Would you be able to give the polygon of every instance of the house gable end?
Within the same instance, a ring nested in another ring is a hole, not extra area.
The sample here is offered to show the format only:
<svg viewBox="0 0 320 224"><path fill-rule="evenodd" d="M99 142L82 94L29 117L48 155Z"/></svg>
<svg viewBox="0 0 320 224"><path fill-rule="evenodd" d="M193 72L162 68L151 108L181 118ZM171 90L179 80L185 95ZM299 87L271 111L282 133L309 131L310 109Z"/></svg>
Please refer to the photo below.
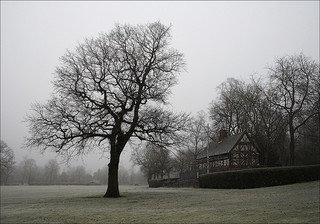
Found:
<svg viewBox="0 0 320 224"><path fill-rule="evenodd" d="M259 166L259 151L256 147L254 143L247 133L245 132L242 137L241 137L237 143L230 152L231 164L231 166L236 167L246 168L249 167L254 167Z"/></svg>
<svg viewBox="0 0 320 224"><path fill-rule="evenodd" d="M230 150L229 153L233 153L232 152L240 142L243 142L241 141L245 138L243 137L248 135L246 135L246 132L242 132L239 136L239 137L233 146Z"/></svg>

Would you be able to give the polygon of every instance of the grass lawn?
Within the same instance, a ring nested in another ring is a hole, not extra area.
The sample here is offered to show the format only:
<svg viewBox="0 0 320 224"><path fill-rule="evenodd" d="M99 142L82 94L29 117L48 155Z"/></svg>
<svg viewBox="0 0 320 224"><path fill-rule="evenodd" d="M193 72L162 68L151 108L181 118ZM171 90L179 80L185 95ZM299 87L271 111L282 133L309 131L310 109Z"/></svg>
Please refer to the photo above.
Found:
<svg viewBox="0 0 320 224"><path fill-rule="evenodd" d="M124 186L120 187L123 197L115 199L108 199L100 197L105 193L105 186L1 186L1 224L8 223L202 223L319 223L319 181L289 185L254 189L238 190L210 189L176 188L160 188L152 189L145 186Z"/></svg>

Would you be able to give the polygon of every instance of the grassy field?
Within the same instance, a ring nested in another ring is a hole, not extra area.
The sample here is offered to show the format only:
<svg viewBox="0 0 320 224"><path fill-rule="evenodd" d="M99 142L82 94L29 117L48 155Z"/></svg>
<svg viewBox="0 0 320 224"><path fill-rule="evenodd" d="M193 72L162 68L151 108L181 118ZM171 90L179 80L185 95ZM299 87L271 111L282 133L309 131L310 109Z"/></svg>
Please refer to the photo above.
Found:
<svg viewBox="0 0 320 224"><path fill-rule="evenodd" d="M123 197L116 199L101 198L105 190L105 186L7 186L1 187L1 223L319 223L319 181L313 182L257 189L237 190L202 189L182 188L163 188L151 189L146 186L124 186L120 188Z"/></svg>

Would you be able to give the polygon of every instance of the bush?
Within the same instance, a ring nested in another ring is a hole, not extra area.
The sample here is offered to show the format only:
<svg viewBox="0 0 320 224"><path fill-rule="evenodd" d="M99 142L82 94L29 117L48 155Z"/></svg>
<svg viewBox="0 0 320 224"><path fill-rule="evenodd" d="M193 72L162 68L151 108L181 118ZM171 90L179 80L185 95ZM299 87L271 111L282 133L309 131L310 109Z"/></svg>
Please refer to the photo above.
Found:
<svg viewBox="0 0 320 224"><path fill-rule="evenodd" d="M164 180L162 179L158 180L149 180L148 183L150 188L156 188L164 186L163 185Z"/></svg>
<svg viewBox="0 0 320 224"><path fill-rule="evenodd" d="M167 187L172 187L176 185L177 182L178 184L178 178L173 178L169 179L163 179L153 180L149 180L148 183L150 188Z"/></svg>
<svg viewBox="0 0 320 224"><path fill-rule="evenodd" d="M234 189L240 189L253 188L273 186L289 184L318 180L319 181L320 165L315 165L311 166L291 167L260 168L234 171L230 171L210 174L201 175L199 179L199 184L201 188L211 188Z"/></svg>

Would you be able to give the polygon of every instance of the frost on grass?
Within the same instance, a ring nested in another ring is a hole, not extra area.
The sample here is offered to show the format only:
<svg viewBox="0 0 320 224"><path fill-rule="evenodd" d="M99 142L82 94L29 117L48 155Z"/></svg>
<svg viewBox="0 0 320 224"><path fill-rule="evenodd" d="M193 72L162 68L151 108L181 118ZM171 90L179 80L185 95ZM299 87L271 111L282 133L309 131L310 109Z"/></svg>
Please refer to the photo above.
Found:
<svg viewBox="0 0 320 224"><path fill-rule="evenodd" d="M234 222L241 223L264 223L268 222L285 223L316 223L319 219L318 207L319 203L319 181L315 182L305 183L283 186L242 190L197 189L189 188L160 188L152 189L145 186L120 186L123 197L115 199L101 197L106 186L27 186L1 187L1 223L47 223L51 222L70 223L91 223L95 222L108 223L208 223L230 223Z"/></svg>

